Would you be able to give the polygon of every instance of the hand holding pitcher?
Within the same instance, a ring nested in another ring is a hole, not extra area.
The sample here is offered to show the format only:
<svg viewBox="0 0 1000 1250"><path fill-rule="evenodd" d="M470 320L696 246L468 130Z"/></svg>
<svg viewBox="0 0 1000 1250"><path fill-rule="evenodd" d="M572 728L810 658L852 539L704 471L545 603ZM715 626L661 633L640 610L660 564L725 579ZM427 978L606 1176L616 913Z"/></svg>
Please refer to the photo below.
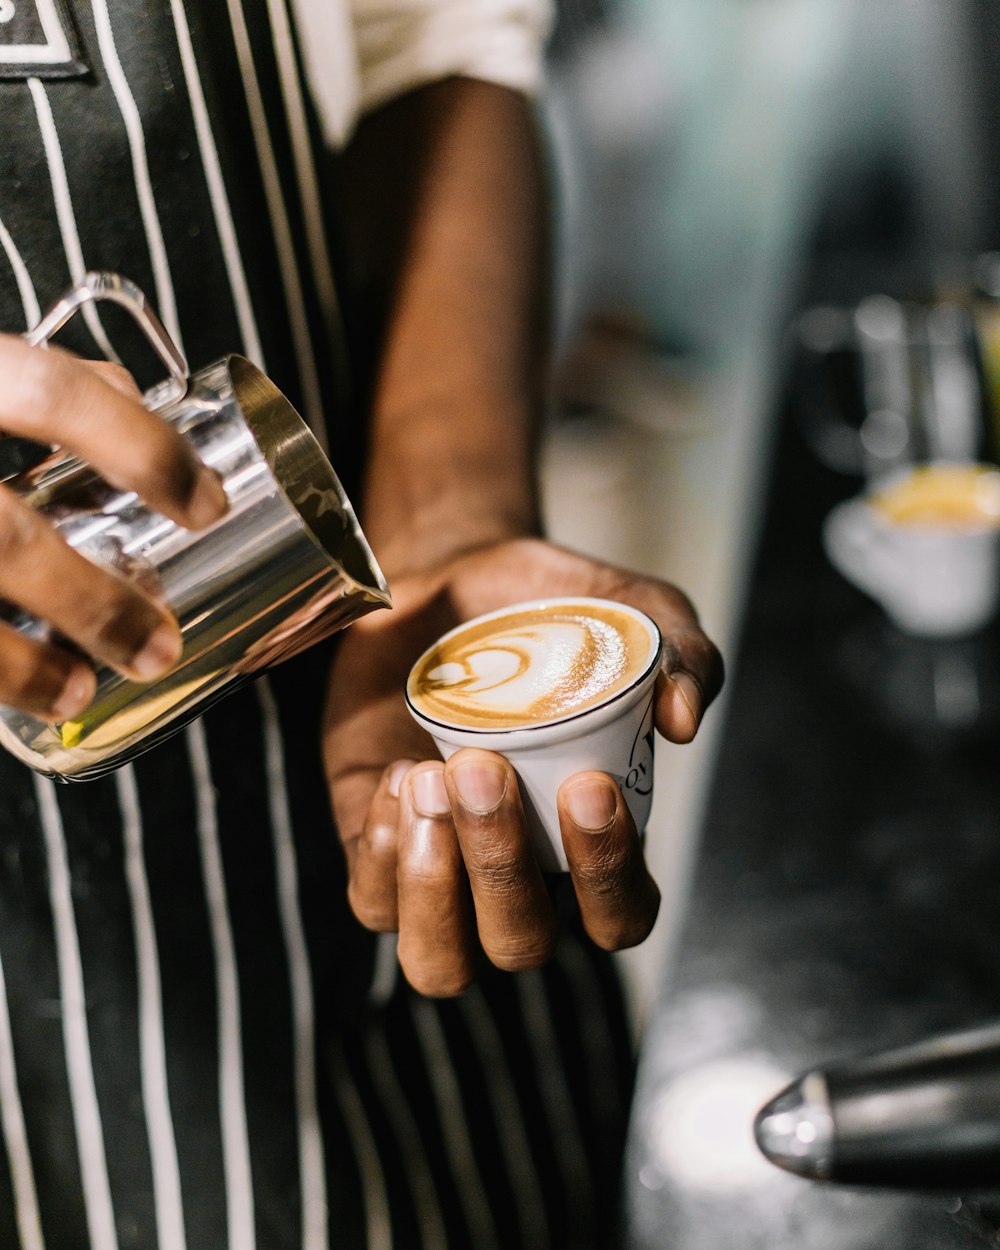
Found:
<svg viewBox="0 0 1000 1250"><path fill-rule="evenodd" d="M116 366L80 360L56 348L43 353L19 336L0 334L0 426L4 433L62 447L93 466L104 479L138 495L154 509L181 525L197 530L214 522L226 512L226 496L217 475L199 461L192 445L173 428L143 406L141 394L129 375ZM172 614L135 584L96 566L60 539L52 525L13 488L0 485L0 598L48 622L59 635L92 658L135 680L150 681L169 669L181 656L181 636ZM86 660L51 637L33 637L8 627L0 630L0 703L47 721L62 721L81 714L97 692L94 670Z"/></svg>
<svg viewBox="0 0 1000 1250"><path fill-rule="evenodd" d="M139 402L130 386L64 354L4 338L0 350L14 366L15 387L0 399L0 427L61 448L38 467L7 482L0 505L0 521L8 517L6 551L0 546L0 595L11 605L0 612L0 660L6 655L7 686L0 690L0 743L32 767L62 779L85 779L114 769L186 723L229 689L389 600L388 589L337 478L308 429L270 380L241 356L228 356L193 375L136 287L116 275L92 274L48 315L29 338L41 343L90 299L111 299L129 309L172 375ZM73 651L76 646L98 661L96 673Z"/></svg>

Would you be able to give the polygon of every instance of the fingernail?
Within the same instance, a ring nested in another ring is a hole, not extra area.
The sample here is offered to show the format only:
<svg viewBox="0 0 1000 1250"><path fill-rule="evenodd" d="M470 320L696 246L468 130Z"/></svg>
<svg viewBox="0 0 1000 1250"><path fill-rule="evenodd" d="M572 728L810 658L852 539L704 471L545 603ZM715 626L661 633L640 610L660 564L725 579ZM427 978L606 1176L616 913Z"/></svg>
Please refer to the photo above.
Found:
<svg viewBox="0 0 1000 1250"><path fill-rule="evenodd" d="M199 472L187 504L187 513L192 526L197 529L205 528L223 516L228 508L228 500L219 475L211 468L203 466Z"/></svg>
<svg viewBox="0 0 1000 1250"><path fill-rule="evenodd" d="M426 768L412 774L410 781L411 795L414 807L419 814L430 817L439 817L450 813L450 804L446 790L442 768Z"/></svg>
<svg viewBox="0 0 1000 1250"><path fill-rule="evenodd" d="M140 679L151 680L163 674L173 667L180 658L183 646L179 631L171 625L165 623L158 626L148 638L143 646L131 660L129 667Z"/></svg>
<svg viewBox="0 0 1000 1250"><path fill-rule="evenodd" d="M614 819L617 809L617 796L610 781L594 778L574 783L565 792L565 800L570 815L577 827L594 832L600 832L606 829Z"/></svg>
<svg viewBox="0 0 1000 1250"><path fill-rule="evenodd" d="M403 779L416 762L411 760L402 760L393 764L389 772L387 784L388 793L393 797L398 797Z"/></svg>
<svg viewBox="0 0 1000 1250"><path fill-rule="evenodd" d="M683 670L677 670L670 674L669 678L680 694L691 715L693 723L696 727L700 721L702 705L702 695L699 685L689 673Z"/></svg>
<svg viewBox="0 0 1000 1250"><path fill-rule="evenodd" d="M93 699L96 689L96 677L92 670L77 665L71 672L52 710L56 719L60 721L71 719L83 712Z"/></svg>
<svg viewBox="0 0 1000 1250"><path fill-rule="evenodd" d="M488 760L463 762L454 769L453 776L458 793L463 805L472 812L485 815L498 807L507 790L508 776L506 769L501 765Z"/></svg>

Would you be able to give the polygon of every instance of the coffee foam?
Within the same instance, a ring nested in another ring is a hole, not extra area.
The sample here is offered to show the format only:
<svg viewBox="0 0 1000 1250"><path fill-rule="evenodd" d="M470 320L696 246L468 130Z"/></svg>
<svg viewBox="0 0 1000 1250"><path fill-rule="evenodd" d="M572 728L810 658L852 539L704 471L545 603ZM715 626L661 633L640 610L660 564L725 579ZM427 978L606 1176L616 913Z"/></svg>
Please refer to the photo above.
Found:
<svg viewBox="0 0 1000 1250"><path fill-rule="evenodd" d="M645 670L650 654L650 637L641 623L627 612L596 605L571 603L521 610L473 624L438 643L415 668L407 688L411 702L418 711L432 719L456 725L483 728L511 728L557 720L607 701L634 681Z"/></svg>
<svg viewBox="0 0 1000 1250"><path fill-rule="evenodd" d="M871 498L875 508L895 524L949 528L976 527L994 528L1000 525L1000 475L993 468L979 465L935 464L917 467L905 477L883 488Z"/></svg>

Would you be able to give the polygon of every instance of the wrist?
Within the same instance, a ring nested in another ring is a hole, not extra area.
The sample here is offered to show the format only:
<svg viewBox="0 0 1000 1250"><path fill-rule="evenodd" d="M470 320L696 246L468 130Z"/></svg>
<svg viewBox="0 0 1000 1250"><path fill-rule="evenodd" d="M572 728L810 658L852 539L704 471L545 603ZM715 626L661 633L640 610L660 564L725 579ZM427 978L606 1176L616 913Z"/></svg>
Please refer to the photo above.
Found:
<svg viewBox="0 0 1000 1250"><path fill-rule="evenodd" d="M541 532L540 509L529 423L506 416L484 424L458 415L448 421L438 412L434 421L398 423L392 434L376 441L363 497L362 524L387 578L429 569L460 553L508 539L538 536Z"/></svg>
<svg viewBox="0 0 1000 1250"><path fill-rule="evenodd" d="M481 496L459 494L426 501L419 508L398 514L395 520L385 516L374 528L371 543L383 572L391 584L394 578L431 570L456 557L473 550L520 538L541 536L541 528L537 508L483 501Z"/></svg>

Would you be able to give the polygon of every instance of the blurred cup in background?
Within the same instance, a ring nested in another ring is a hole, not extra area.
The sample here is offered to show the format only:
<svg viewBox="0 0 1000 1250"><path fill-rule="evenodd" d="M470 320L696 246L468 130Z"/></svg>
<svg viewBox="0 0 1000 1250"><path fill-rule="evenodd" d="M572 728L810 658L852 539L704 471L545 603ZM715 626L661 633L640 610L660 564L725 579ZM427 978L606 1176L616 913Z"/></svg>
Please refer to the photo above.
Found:
<svg viewBox="0 0 1000 1250"><path fill-rule="evenodd" d="M986 625L997 612L1000 587L1000 470L988 464L939 462L917 466L881 483L877 489L836 506L826 518L823 533L824 545L832 564L852 583L876 600L899 628L914 636L944 638L972 634Z"/></svg>

